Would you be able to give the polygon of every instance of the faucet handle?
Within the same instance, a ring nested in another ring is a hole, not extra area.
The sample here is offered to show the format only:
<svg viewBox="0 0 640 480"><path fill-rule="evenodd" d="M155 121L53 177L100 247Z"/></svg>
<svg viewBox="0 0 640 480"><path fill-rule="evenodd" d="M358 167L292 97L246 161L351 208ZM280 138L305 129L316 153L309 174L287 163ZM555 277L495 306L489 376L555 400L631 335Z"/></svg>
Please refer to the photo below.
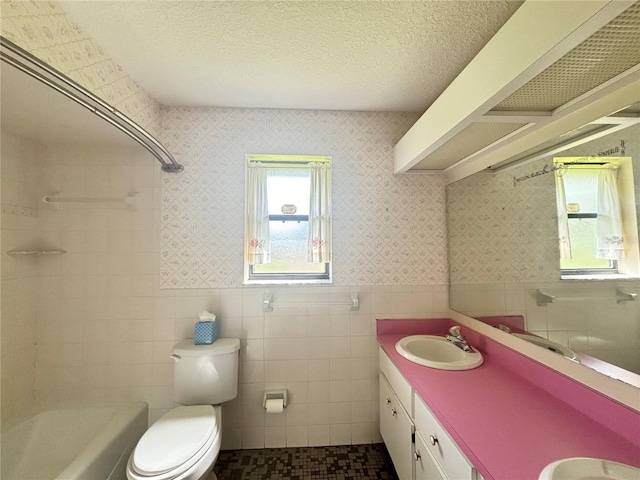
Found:
<svg viewBox="0 0 640 480"><path fill-rule="evenodd" d="M460 327L456 325L457 326L452 326L449 330L449 332L452 336L456 337L460 336Z"/></svg>

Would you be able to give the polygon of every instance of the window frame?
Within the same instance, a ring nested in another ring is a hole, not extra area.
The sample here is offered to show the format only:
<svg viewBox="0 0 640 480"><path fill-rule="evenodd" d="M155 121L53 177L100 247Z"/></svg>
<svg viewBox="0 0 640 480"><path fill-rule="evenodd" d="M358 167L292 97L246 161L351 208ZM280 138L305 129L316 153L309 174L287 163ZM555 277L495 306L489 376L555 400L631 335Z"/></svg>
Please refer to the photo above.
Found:
<svg viewBox="0 0 640 480"><path fill-rule="evenodd" d="M247 214L245 208L244 257L244 284L332 284L332 261L324 262L324 271L307 273L301 272L254 272L254 265L248 263L246 234L247 224ZM247 176L246 171L250 162L259 162L270 165L266 168L278 169L295 168L304 168L310 163L325 163L332 164L331 156L295 155L255 154L245 155L245 180ZM309 215L269 214L269 222L280 221L284 222L293 221L299 222L304 221L309 222ZM332 182L330 177L328 188L330 196L332 194ZM333 217L331 208L330 219L332 224ZM245 185L245 202L247 202L246 189Z"/></svg>

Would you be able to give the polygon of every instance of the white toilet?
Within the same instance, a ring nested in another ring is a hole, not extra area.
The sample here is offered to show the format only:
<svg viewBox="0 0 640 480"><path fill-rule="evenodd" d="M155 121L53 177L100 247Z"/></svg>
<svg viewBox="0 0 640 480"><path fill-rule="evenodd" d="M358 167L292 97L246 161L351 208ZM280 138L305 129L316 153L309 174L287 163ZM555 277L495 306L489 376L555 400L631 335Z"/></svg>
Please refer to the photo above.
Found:
<svg viewBox="0 0 640 480"><path fill-rule="evenodd" d="M240 343L238 338L222 338L209 345L194 345L192 339L175 344L171 356L174 360L174 401L182 405L165 414L148 429L137 444L129 459L127 466L127 479L132 480L199 480L208 478L220 451L221 441L221 403L232 400L237 396L238 374L238 362Z"/></svg>

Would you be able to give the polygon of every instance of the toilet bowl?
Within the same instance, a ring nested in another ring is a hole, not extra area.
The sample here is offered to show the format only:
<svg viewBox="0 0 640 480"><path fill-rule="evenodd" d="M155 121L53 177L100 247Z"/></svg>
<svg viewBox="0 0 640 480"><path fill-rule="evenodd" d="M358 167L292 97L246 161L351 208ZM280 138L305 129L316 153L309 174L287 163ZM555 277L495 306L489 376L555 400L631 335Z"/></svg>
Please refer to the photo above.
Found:
<svg viewBox="0 0 640 480"><path fill-rule="evenodd" d="M221 437L219 420L220 408L206 405L197 406L181 406L172 410L160 418L141 438L129 459L127 466L127 476L129 480L197 480L208 478L220 451Z"/></svg>
<svg viewBox="0 0 640 480"><path fill-rule="evenodd" d="M209 345L194 345L192 338L173 345L171 357L174 361L173 399L179 406L166 413L155 422L139 440L127 463L127 479L132 480L194 480L215 479L212 469L221 448L221 404L232 400L237 396L238 368L240 341L236 338L222 338Z"/></svg>

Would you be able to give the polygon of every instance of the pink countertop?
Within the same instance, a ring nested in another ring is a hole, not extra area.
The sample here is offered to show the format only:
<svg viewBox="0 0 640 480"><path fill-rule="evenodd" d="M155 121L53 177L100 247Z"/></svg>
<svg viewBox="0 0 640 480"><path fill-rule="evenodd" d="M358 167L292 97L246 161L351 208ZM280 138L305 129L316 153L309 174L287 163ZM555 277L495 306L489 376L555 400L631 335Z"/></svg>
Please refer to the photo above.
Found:
<svg viewBox="0 0 640 480"><path fill-rule="evenodd" d="M446 319L424 320L377 320L378 341L383 349L469 459L486 480L536 480L540 472L547 464L559 459L578 456L604 458L640 467L640 413L616 402L534 361L471 329L462 327L461 331L471 345L484 355L484 364L478 368L466 371L444 371L421 366L407 360L395 351L395 343L405 335L422 334L444 335L453 321Z"/></svg>

